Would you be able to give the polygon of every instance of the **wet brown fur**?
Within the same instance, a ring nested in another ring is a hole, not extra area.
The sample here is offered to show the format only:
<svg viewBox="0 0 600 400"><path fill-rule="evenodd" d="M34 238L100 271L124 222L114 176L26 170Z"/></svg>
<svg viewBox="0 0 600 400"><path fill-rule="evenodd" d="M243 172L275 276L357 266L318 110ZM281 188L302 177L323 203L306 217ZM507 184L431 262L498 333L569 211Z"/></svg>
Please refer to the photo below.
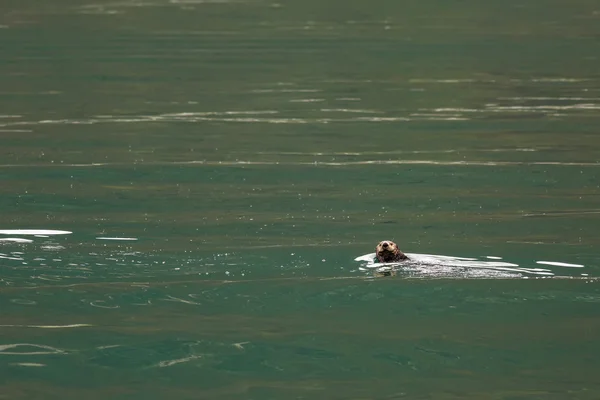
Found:
<svg viewBox="0 0 600 400"><path fill-rule="evenodd" d="M389 240L385 240L376 245L376 257L379 262L383 263L396 262L401 261L409 259L403 252L399 250L397 244Z"/></svg>

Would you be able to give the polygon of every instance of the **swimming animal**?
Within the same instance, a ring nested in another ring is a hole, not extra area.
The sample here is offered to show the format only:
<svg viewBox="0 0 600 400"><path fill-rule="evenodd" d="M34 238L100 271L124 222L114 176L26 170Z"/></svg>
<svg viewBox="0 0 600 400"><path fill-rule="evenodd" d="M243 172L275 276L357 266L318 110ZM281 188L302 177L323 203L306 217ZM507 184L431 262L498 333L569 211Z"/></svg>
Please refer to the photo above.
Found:
<svg viewBox="0 0 600 400"><path fill-rule="evenodd" d="M410 259L399 249L397 244L392 241L388 240L384 240L379 243L376 247L376 257L379 262L384 263L396 262Z"/></svg>

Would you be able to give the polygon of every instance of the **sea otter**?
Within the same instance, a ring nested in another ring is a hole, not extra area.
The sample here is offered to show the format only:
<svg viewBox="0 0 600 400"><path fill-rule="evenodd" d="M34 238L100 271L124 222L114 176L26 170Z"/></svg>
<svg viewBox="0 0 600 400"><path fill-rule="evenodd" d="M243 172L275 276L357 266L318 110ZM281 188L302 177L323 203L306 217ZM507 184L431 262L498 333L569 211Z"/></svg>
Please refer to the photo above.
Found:
<svg viewBox="0 0 600 400"><path fill-rule="evenodd" d="M396 262L401 261L409 259L403 252L399 250L398 246L393 242L388 240L384 240L376 246L376 257L379 262L383 263Z"/></svg>

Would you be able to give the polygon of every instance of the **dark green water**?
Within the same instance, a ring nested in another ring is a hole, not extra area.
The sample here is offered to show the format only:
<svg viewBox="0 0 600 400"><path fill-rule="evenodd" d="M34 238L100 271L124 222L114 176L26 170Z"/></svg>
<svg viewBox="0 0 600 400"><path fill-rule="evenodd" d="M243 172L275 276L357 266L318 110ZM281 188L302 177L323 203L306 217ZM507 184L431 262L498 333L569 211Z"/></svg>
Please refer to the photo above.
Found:
<svg viewBox="0 0 600 400"><path fill-rule="evenodd" d="M0 399L430 399L551 400L600 398L600 250L600 6L597 1L302 1L152 0L97 3L71 0L4 0L0 12ZM405 252L475 258L484 263L464 266L412 264L391 277L376 277L353 258L372 252L381 239L394 239ZM496 256L513 267L480 267ZM69 231L62 235L24 229Z"/></svg>

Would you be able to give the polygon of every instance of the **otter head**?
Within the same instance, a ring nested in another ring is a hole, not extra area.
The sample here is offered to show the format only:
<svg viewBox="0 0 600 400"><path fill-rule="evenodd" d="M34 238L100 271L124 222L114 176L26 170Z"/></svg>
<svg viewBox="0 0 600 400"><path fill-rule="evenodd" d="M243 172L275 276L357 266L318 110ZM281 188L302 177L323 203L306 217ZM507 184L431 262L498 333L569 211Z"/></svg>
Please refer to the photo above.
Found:
<svg viewBox="0 0 600 400"><path fill-rule="evenodd" d="M393 241L385 240L376 245L376 256L378 261L383 263L390 262L395 262L408 259L408 258L405 254L401 252L396 244Z"/></svg>

